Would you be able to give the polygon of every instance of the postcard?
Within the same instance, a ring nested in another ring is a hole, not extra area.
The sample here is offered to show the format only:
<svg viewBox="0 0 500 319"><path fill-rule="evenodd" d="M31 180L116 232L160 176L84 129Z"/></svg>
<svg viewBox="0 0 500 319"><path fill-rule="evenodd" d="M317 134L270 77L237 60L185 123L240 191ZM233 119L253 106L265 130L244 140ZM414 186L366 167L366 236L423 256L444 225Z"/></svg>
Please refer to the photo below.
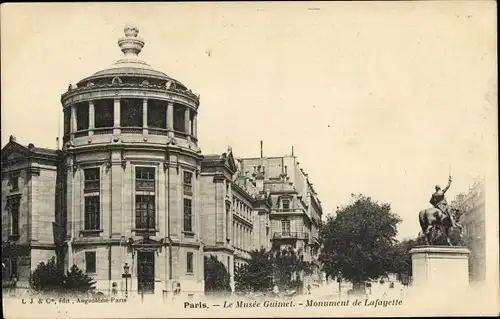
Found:
<svg viewBox="0 0 500 319"><path fill-rule="evenodd" d="M499 313L498 213L498 100L496 6L494 1L384 1L308 2L8 3L1 5L2 213L2 268L3 316L9 318L188 318L406 316L494 315Z"/></svg>

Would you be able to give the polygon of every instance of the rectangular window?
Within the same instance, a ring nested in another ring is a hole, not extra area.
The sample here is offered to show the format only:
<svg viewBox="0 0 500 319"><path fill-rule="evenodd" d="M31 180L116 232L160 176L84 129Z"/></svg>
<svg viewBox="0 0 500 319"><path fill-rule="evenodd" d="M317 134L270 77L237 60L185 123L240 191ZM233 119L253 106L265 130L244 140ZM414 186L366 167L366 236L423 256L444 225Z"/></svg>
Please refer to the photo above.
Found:
<svg viewBox="0 0 500 319"><path fill-rule="evenodd" d="M285 211L289 211L290 209L290 201L288 199L284 199L283 201L282 199L282 204L284 212Z"/></svg>
<svg viewBox="0 0 500 319"><path fill-rule="evenodd" d="M75 105L76 110L77 130L77 131L86 130L89 128L89 109L88 102L82 102L84 103L79 103Z"/></svg>
<svg viewBox="0 0 500 319"><path fill-rule="evenodd" d="M16 197L14 198L9 198L10 211L11 215L11 235L14 236L18 236L19 234L19 224L20 204L20 198Z"/></svg>
<svg viewBox="0 0 500 319"><path fill-rule="evenodd" d="M154 191L155 189L155 168L153 167L136 167L136 190L143 191Z"/></svg>
<svg viewBox="0 0 500 319"><path fill-rule="evenodd" d="M11 187L10 191L18 191L19 189L19 175L17 174L12 174L9 179L9 183Z"/></svg>
<svg viewBox="0 0 500 319"><path fill-rule="evenodd" d="M148 110L147 108L148 115L147 119L148 123L148 127L153 128L167 129L167 123L166 119L167 113L167 102L162 101L158 100L153 100L149 99L147 103L148 103Z"/></svg>
<svg viewBox="0 0 500 319"><path fill-rule="evenodd" d="M184 201L184 231L191 232L193 231L192 226L192 200L190 199L185 198Z"/></svg>
<svg viewBox="0 0 500 319"><path fill-rule="evenodd" d="M183 179L184 195L186 195L191 196L192 194L192 172L186 171L184 171L183 174Z"/></svg>
<svg viewBox="0 0 500 319"><path fill-rule="evenodd" d="M283 236L290 236L290 232L291 228L290 225L290 221L288 220L282 220L282 232Z"/></svg>
<svg viewBox="0 0 500 319"><path fill-rule="evenodd" d="M180 132L186 132L185 113L185 108L182 107L177 105L174 105L174 121L173 126L174 124L174 130Z"/></svg>
<svg viewBox="0 0 500 319"><path fill-rule="evenodd" d="M11 257L10 260L10 277L13 278L18 278L18 262L17 257Z"/></svg>
<svg viewBox="0 0 500 319"><path fill-rule="evenodd" d="M122 127L143 127L143 99L123 99L123 97L120 101L120 123Z"/></svg>
<svg viewBox="0 0 500 319"><path fill-rule="evenodd" d="M96 252L85 252L86 274L87 273L96 273Z"/></svg>
<svg viewBox="0 0 500 319"><path fill-rule="evenodd" d="M187 252L186 272L190 274L194 273L193 272L193 253L191 252Z"/></svg>
<svg viewBox="0 0 500 319"><path fill-rule="evenodd" d="M155 195L136 195L136 229L155 229L156 225L155 224Z"/></svg>
<svg viewBox="0 0 500 319"><path fill-rule="evenodd" d="M85 226L84 230L100 230L100 196L86 196L85 199L85 222L84 220Z"/></svg>
<svg viewBox="0 0 500 319"><path fill-rule="evenodd" d="M85 192L98 192L100 188L100 172L99 168L91 168L89 169L85 169L84 172L84 176L85 180L84 189Z"/></svg>
<svg viewBox="0 0 500 319"><path fill-rule="evenodd" d="M95 128L109 128L113 127L114 123L114 99L104 99L100 100L94 100L95 116Z"/></svg>
<svg viewBox="0 0 500 319"><path fill-rule="evenodd" d="M226 240L229 241L230 239L230 214L231 204L230 202L226 202L226 236Z"/></svg>

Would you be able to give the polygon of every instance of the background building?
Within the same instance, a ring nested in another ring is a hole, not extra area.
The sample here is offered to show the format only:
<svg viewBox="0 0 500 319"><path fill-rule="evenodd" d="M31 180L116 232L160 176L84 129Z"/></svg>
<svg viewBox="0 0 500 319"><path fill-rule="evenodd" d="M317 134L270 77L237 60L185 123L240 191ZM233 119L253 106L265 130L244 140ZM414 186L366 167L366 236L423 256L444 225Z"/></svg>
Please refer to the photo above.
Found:
<svg viewBox="0 0 500 319"><path fill-rule="evenodd" d="M469 271L471 282L482 282L485 278L486 267L485 256L486 245L485 240L486 235L485 222L485 203L484 180L476 181L469 190L467 194L459 194L455 199L455 203L463 212L461 223L463 225L465 238L468 246L471 251L471 255L469 261Z"/></svg>
<svg viewBox="0 0 500 319"><path fill-rule="evenodd" d="M312 276L305 278L305 284L322 282L318 258L320 246L319 235L319 229L323 212L320 201L307 174L300 168L299 163L292 150L292 155L279 157L264 157L261 141L261 158L240 158L240 178L249 179L255 182L256 187L262 192L270 195L271 210L269 215L270 235L273 247L280 248L291 247L304 256L304 260L314 264L315 268Z"/></svg>
<svg viewBox="0 0 500 319"><path fill-rule="evenodd" d="M190 295L204 293L204 257L214 254L225 264L234 280L234 266L244 263L252 249L292 246L302 251L306 260L316 262L319 248L318 231L322 213L320 201L305 173L300 169L294 156L235 160L231 149L222 154L202 155L198 145L197 118L200 98L180 82L153 68L138 57L144 45L137 28L126 26L124 37L117 40L124 57L107 69L99 71L73 85L61 97L64 119L63 148L56 150L38 148L31 144L26 147L16 142L14 136L2 150L2 235L4 262L7 266L6 277L16 277L27 285L30 273L39 263L56 255L61 268L67 269L74 263L97 281L97 290L110 291L114 283L124 291L123 266L129 264L131 276L127 290L164 295L180 293Z"/></svg>

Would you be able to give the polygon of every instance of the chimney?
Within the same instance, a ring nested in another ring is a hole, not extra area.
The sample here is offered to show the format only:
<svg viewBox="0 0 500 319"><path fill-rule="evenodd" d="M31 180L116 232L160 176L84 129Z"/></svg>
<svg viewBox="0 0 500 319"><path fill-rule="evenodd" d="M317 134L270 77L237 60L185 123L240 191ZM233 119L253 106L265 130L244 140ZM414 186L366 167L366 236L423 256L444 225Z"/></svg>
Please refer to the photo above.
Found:
<svg viewBox="0 0 500 319"><path fill-rule="evenodd" d="M263 158L263 142L261 139L260 144L260 157Z"/></svg>

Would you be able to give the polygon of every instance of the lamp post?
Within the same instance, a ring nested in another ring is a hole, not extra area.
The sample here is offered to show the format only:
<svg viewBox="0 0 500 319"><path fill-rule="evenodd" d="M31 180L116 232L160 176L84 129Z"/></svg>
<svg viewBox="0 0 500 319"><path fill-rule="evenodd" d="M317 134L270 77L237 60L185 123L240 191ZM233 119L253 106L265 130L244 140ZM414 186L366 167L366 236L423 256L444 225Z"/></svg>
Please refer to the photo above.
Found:
<svg viewBox="0 0 500 319"><path fill-rule="evenodd" d="M341 286L342 280L340 274L337 275L338 288L338 292L339 300L341 300Z"/></svg>
<svg viewBox="0 0 500 319"><path fill-rule="evenodd" d="M130 266L129 268L128 263L125 263L123 267L124 273L122 274L122 278L125 278L125 294L127 298L128 296L128 278L131 278L131 274L129 272Z"/></svg>

